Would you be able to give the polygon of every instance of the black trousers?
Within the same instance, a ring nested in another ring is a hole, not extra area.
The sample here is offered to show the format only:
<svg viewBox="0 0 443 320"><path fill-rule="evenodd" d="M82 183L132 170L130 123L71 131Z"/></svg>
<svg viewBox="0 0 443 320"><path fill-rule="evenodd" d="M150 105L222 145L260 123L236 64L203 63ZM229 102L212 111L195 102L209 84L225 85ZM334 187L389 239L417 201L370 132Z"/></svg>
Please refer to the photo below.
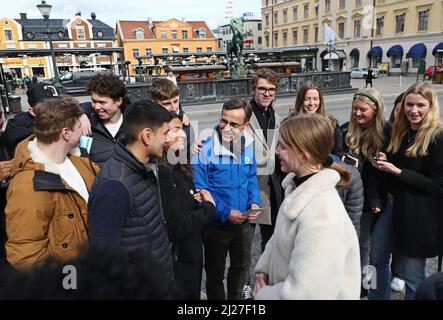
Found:
<svg viewBox="0 0 443 320"><path fill-rule="evenodd" d="M224 277L227 253L229 252L230 262L227 279L227 298L230 300L240 300L246 275L248 273L251 262L251 230L250 223L247 221L242 224L230 224L222 226L209 225L206 230L205 235L205 260L206 282L206 288L208 300L225 300L226 298L223 281Z"/></svg>
<svg viewBox="0 0 443 320"><path fill-rule="evenodd" d="M271 225L266 225L262 224L260 225L261 243L261 248L262 252L263 252L267 243L272 236L274 232L277 216L280 204L277 203L277 201L275 191L272 184L271 184L270 188L270 192L271 214Z"/></svg>

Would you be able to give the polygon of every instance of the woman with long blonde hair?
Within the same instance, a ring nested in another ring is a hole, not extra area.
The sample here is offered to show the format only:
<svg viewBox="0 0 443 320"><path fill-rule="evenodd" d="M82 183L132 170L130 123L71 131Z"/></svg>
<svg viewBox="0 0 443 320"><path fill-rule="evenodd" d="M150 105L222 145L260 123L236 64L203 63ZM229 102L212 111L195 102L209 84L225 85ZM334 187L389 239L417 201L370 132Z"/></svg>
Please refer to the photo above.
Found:
<svg viewBox="0 0 443 320"><path fill-rule="evenodd" d="M394 123L392 138L387 150L388 154L380 153L377 161L372 161L375 167L389 174L389 192L393 198L393 218L394 252L398 255L399 269L406 282L406 290L405 299L413 299L418 285L425 280L426 258L443 254L443 236L442 232L443 222L441 204L441 199L443 195L443 125L440 119L438 98L430 83L416 83L406 90Z"/></svg>
<svg viewBox="0 0 443 320"><path fill-rule="evenodd" d="M342 153L343 149L343 144L341 131L337 119L328 113L326 113L324 100L322 91L319 85L311 81L307 81L301 86L297 92L297 94L294 107L291 108L289 112L289 116L299 115L305 113L316 113L326 117L329 121L333 129L334 135L334 143L330 153L334 154L338 154Z"/></svg>
<svg viewBox="0 0 443 320"><path fill-rule="evenodd" d="M349 123L342 126L344 138L344 149L348 152L342 160L346 162L355 159L354 165L359 168L362 177L364 192L364 205L363 212L360 222L360 249L363 278L369 277L367 266L371 264L377 266L377 290L371 289L368 293L368 299L390 299L389 259L391 251L389 246L392 222L392 205L387 199L385 183L385 175L371 165L371 159L377 156L378 152L385 151L390 140L391 126L385 119L385 111L383 98L378 90L371 88L358 90L354 95L352 105L352 110Z"/></svg>
<svg viewBox="0 0 443 320"><path fill-rule="evenodd" d="M275 230L256 266L257 279L255 289L255 299L360 299L360 273L359 248L357 235L335 187L344 187L350 179L350 174L342 167L333 161L329 155L333 142L333 133L326 117L313 113L291 117L282 122L277 153L280 159L282 172L288 173L282 184L285 191L285 199L279 210Z"/></svg>

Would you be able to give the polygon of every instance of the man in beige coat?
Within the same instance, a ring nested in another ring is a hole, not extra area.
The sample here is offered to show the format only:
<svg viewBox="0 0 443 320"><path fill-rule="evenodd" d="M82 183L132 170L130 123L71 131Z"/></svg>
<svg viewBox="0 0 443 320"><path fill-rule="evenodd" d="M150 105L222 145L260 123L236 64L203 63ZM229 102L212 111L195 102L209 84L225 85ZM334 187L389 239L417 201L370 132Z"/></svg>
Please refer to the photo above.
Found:
<svg viewBox="0 0 443 320"><path fill-rule="evenodd" d="M80 151L77 147L82 130L79 118L84 114L78 104L72 99L67 99L43 102L36 107L35 125L34 130L35 134L20 143L16 149L15 160L11 176L12 178L7 192L6 221L6 228L8 239L6 245L7 260L15 268L21 270L27 270L43 262L50 256L60 260L65 260L75 257L83 246L87 246L89 241L88 228L87 205L90 188L98 171L98 167L91 163L88 158L80 158Z"/></svg>
<svg viewBox="0 0 443 320"><path fill-rule="evenodd" d="M262 207L267 207L256 220L255 223L260 224L260 230L262 238L261 247L263 251L267 242L273 234L276 219L279 207L282 201L281 178L279 165L276 166L276 154L275 152L278 141L278 135L281 119L275 112L273 108L279 83L278 75L274 71L264 68L258 70L254 75L251 82L251 89L253 96L250 104L253 111L250 123L250 132L254 138L255 142L255 156L257 164L257 175L259 184Z"/></svg>

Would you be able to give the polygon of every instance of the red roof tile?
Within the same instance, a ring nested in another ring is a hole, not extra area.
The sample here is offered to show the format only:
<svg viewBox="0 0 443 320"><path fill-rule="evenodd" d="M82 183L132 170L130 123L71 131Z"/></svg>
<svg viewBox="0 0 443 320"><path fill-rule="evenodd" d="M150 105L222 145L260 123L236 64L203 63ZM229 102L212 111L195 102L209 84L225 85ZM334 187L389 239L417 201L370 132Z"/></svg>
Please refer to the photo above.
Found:
<svg viewBox="0 0 443 320"><path fill-rule="evenodd" d="M141 28L144 32L145 39L155 39L155 38L152 32L148 26L148 22L146 21L118 21L119 25L120 25L124 40L132 39L136 39L134 30Z"/></svg>
<svg viewBox="0 0 443 320"><path fill-rule="evenodd" d="M212 32L205 22L203 21L187 21L187 23L191 24L193 27L193 38L199 38L199 36L196 32L196 30L203 28L206 32L206 38L214 38L214 36Z"/></svg>
<svg viewBox="0 0 443 320"><path fill-rule="evenodd" d="M152 31L148 26L148 21L118 21L122 31L123 37L126 40L136 39L134 30L141 28L144 31L145 39L156 39ZM200 38L196 31L202 28L206 31L206 38L214 38L213 33L204 21L188 21L184 22L191 25L193 30L192 34L192 38ZM153 27L165 21L152 21Z"/></svg>

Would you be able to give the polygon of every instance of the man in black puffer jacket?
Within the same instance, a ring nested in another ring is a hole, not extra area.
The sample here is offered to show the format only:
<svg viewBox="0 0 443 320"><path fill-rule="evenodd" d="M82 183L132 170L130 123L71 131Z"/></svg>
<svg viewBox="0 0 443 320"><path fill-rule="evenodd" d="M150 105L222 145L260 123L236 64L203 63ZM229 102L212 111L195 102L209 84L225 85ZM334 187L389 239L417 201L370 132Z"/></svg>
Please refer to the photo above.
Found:
<svg viewBox="0 0 443 320"><path fill-rule="evenodd" d="M167 233L166 224L162 211L156 169L151 167L149 161L153 157L161 157L171 116L166 109L149 101L139 101L130 106L124 119L125 140L117 143L111 158L102 167L94 182L89 200L88 211L90 222L91 244L106 243L117 248L121 248L125 251L138 254L152 262L151 267L158 271L157 284L164 290L158 295L166 299L171 298L173 283L173 266L169 248L170 244Z"/></svg>

